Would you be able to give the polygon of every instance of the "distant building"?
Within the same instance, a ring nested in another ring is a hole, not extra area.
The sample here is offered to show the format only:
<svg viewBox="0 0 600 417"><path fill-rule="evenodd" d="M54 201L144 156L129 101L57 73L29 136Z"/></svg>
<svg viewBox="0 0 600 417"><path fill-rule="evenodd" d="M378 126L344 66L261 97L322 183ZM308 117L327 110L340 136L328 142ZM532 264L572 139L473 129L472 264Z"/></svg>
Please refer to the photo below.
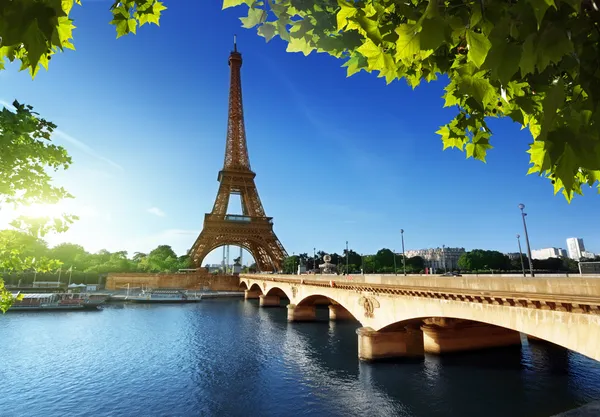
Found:
<svg viewBox="0 0 600 417"><path fill-rule="evenodd" d="M465 253L465 248L452 248L444 247L442 248L435 248L415 250L409 250L405 252L406 257L412 257L419 256L423 258L424 260L425 267L439 269L446 269L450 270L458 268L458 260L461 255ZM445 266L443 265L445 260Z"/></svg>
<svg viewBox="0 0 600 417"><path fill-rule="evenodd" d="M520 259L520 256L521 254L517 252L513 253L506 253L505 255L511 260L516 260Z"/></svg>
<svg viewBox="0 0 600 417"><path fill-rule="evenodd" d="M551 247L553 248L548 248L538 249L532 250L531 253L532 259L544 260L550 258L559 258L567 255L565 249Z"/></svg>
<svg viewBox="0 0 600 417"><path fill-rule="evenodd" d="M586 251L584 246L583 239L579 238L569 238L566 240L567 244L568 255L570 259L578 260L583 257L582 253Z"/></svg>
<svg viewBox="0 0 600 417"><path fill-rule="evenodd" d="M593 259L595 258L596 254L588 251L582 251L581 256L582 258Z"/></svg>

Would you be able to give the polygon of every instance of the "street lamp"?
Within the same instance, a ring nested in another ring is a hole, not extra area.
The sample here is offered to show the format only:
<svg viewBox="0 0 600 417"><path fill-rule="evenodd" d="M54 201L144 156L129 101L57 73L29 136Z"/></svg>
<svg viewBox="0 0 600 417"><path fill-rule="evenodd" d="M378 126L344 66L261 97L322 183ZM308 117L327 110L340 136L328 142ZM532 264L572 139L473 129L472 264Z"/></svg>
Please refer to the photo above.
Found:
<svg viewBox="0 0 600 417"><path fill-rule="evenodd" d="M295 263L295 252L293 252L293 264L292 275L296 274L295 273L296 266Z"/></svg>
<svg viewBox="0 0 600 417"><path fill-rule="evenodd" d="M316 273L316 248L313 248L313 272Z"/></svg>
<svg viewBox="0 0 600 417"><path fill-rule="evenodd" d="M403 264L403 268L404 276L408 275L406 273L405 255L404 241L403 236L404 231L405 230L401 229L402 247Z"/></svg>
<svg viewBox="0 0 600 417"><path fill-rule="evenodd" d="M525 205L521 203L517 206L521 211L526 241L529 264L531 276L532 277L536 276L534 275L532 259L530 245L526 223L525 217L527 214L523 211L525 207Z"/></svg>
<svg viewBox="0 0 600 417"><path fill-rule="evenodd" d="M446 274L447 270L445 255L445 245L443 245L442 248L443 261L444 267L444 271Z"/></svg>
<svg viewBox="0 0 600 417"><path fill-rule="evenodd" d="M346 269L345 274L348 275L349 256L348 245L348 241L346 241Z"/></svg>
<svg viewBox="0 0 600 417"><path fill-rule="evenodd" d="M517 237L519 251L522 268L523 276L526 277L524 262L523 257L520 241L520 235L518 234L516 234L516 239Z"/></svg>
<svg viewBox="0 0 600 417"><path fill-rule="evenodd" d="M365 274L364 267L364 254L361 254L361 271L363 275Z"/></svg>
<svg viewBox="0 0 600 417"><path fill-rule="evenodd" d="M396 262L396 253L394 248L393 252L394 260L394 271L395 275L397 275Z"/></svg>

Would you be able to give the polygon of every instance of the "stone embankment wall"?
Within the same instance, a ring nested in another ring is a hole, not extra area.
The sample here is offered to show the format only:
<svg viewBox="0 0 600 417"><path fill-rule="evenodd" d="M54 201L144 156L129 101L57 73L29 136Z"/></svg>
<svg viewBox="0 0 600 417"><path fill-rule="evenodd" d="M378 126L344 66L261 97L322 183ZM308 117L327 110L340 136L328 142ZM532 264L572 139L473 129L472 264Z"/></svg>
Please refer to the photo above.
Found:
<svg viewBox="0 0 600 417"><path fill-rule="evenodd" d="M109 273L106 282L106 290L121 290L126 289L129 283L130 288L143 287L167 289L172 288L195 290L234 291L240 291L239 282L239 277L230 275L215 275L203 273Z"/></svg>

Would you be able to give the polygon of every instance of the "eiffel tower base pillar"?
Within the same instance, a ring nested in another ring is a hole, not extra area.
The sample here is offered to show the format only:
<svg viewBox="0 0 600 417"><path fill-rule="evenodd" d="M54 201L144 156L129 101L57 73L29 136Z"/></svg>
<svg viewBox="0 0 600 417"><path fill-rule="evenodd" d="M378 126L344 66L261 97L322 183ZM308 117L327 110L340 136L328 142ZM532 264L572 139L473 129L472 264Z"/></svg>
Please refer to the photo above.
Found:
<svg viewBox="0 0 600 417"><path fill-rule="evenodd" d="M260 292L256 291L246 290L244 292L244 296L245 300L252 299L259 299L260 295Z"/></svg>
<svg viewBox="0 0 600 417"><path fill-rule="evenodd" d="M289 304L287 307L287 318L288 322L309 321L314 321L316 317L316 308L314 305L298 306L294 304Z"/></svg>
<svg viewBox="0 0 600 417"><path fill-rule="evenodd" d="M279 307L280 305L280 298L279 296L271 295L272 296L266 295L260 295L259 298L259 306L262 307Z"/></svg>

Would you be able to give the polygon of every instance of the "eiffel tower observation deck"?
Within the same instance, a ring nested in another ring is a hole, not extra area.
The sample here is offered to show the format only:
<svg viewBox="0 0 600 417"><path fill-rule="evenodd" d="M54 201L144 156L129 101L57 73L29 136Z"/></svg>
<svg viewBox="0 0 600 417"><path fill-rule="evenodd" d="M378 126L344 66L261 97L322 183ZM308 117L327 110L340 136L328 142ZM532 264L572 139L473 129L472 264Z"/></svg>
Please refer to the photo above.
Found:
<svg viewBox="0 0 600 417"><path fill-rule="evenodd" d="M282 269L283 259L288 255L274 232L272 218L266 216L254 181L256 174L251 169L246 138L243 109L241 79L242 56L234 39L234 48L229 57L230 77L229 107L224 165L218 176L219 188L212 211L205 215L203 228L190 251L190 257L196 266L200 267L205 256L216 248L225 245L240 246L252 254L260 271L277 271ZM242 214L227 214L231 194L240 196Z"/></svg>

